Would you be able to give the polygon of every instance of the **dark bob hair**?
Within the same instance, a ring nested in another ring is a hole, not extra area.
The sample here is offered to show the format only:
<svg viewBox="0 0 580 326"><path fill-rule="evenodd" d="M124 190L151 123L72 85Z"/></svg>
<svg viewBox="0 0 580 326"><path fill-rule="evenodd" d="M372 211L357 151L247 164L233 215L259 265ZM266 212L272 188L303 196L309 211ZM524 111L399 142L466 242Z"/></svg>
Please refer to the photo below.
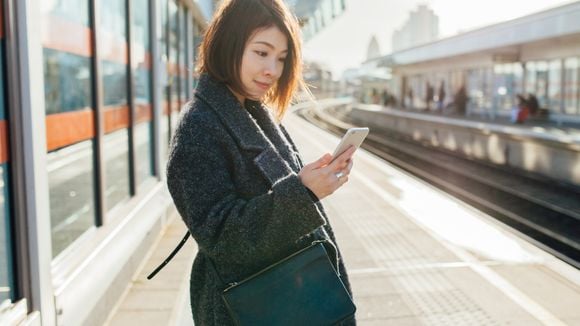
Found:
<svg viewBox="0 0 580 326"><path fill-rule="evenodd" d="M302 76L302 69L300 29L297 19L289 10L283 0L224 0L206 31L200 47L197 69L197 73L206 73L215 79L225 83L236 92L244 96L248 95L243 88L240 76L241 64L246 44L253 34L258 30L276 26L288 39L288 52L284 64L283 72L275 85L269 90L264 99L265 103L275 107L278 119L282 118L291 101L296 90L300 87L306 89Z"/></svg>

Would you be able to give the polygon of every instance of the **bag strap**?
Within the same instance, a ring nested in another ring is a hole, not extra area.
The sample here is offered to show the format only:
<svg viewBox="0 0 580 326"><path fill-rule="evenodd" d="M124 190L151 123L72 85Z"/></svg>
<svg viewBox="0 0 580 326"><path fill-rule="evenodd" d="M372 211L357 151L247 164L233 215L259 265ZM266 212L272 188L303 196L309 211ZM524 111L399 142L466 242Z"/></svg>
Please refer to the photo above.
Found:
<svg viewBox="0 0 580 326"><path fill-rule="evenodd" d="M175 248L162 263L153 270L147 277L148 280L150 280L158 274L174 257L184 245L190 237L191 234L188 230L185 235ZM223 280L218 272L212 259L208 257L208 260L212 269L219 280L223 284Z"/></svg>
<svg viewBox="0 0 580 326"><path fill-rule="evenodd" d="M185 235L176 247L162 263L151 273L147 276L147 279L150 280L169 263L184 245L187 241L191 235L189 231L187 231Z"/></svg>
<svg viewBox="0 0 580 326"><path fill-rule="evenodd" d="M162 263L153 270L147 277L148 280L150 280L164 268L174 257L185 244L192 234L188 230L185 235L175 248ZM212 259L208 257L209 263L214 273L217 277L221 284L223 285L225 284L222 278L216 268L214 263ZM311 243L313 244L317 243L321 243L325 244L329 242L326 240L316 240ZM338 267L336 270L338 275L340 275ZM230 283L228 286L232 285Z"/></svg>

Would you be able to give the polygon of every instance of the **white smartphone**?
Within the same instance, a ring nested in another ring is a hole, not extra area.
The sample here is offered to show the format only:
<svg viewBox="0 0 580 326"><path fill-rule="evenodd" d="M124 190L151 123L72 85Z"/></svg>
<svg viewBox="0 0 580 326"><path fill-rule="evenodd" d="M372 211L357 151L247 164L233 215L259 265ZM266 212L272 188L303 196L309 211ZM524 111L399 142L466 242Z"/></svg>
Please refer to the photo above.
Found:
<svg viewBox="0 0 580 326"><path fill-rule="evenodd" d="M348 129L333 153L333 160L337 158L341 154L345 151L351 146L353 146L358 149L368 134L370 129L365 127L363 128L352 128Z"/></svg>

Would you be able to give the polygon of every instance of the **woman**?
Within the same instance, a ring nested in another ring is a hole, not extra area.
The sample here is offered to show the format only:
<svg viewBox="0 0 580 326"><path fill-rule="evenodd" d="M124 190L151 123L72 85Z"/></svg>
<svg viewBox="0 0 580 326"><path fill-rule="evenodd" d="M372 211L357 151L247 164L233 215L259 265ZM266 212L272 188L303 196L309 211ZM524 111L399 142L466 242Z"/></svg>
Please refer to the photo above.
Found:
<svg viewBox="0 0 580 326"><path fill-rule="evenodd" d="M328 239L335 242L332 230L319 200L331 194L346 182L352 167L352 148L331 162L331 154L326 154L313 163L303 166L295 146L280 122L297 86L301 83L299 26L281 0L224 0L204 36L197 68L201 75L193 100L183 112L181 120L173 138L167 169L168 187L178 211L198 244L199 251L193 264L191 278L191 306L196 325L233 325L220 296L225 283L238 281L308 245L314 240ZM333 250L344 284L350 289L344 265L337 249L328 248ZM275 107L275 119L270 113L266 103ZM354 319L343 324L355 325Z"/></svg>

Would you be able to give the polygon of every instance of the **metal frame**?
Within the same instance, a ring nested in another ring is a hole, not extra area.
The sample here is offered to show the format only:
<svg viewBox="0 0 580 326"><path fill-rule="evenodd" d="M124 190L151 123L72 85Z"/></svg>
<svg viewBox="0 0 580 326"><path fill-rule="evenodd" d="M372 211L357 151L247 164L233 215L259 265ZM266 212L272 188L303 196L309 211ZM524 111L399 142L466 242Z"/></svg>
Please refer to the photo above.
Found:
<svg viewBox="0 0 580 326"><path fill-rule="evenodd" d="M164 88L164 92L166 93L166 101L168 108L167 116L168 130L168 146L169 144L172 132L172 119L171 115L172 111L172 107L171 105L172 101L170 81L170 77L167 70L168 66L167 65L170 61L170 51L171 47L170 40L170 28L162 25L161 28L161 33L165 33L166 37L166 52L165 52L167 60L165 67L166 85ZM162 13L166 19L167 25L169 25L169 3L175 0L167 0L167 4L165 7L166 11Z"/></svg>
<svg viewBox="0 0 580 326"><path fill-rule="evenodd" d="M29 311L40 311L42 325L55 325L56 320L51 273L52 246L51 237L48 178L46 166L46 155L38 155L46 152L45 109L44 97L37 94L44 94L43 56L40 28L40 0L19 1L15 0L7 0L5 10L7 15L6 46L7 74L9 78L9 87L13 87L9 93L9 106L10 140L12 161L19 164L11 164L13 173L14 213L22 218L16 219L17 242L16 240L18 273L24 277L18 280L19 294L27 299Z"/></svg>
<svg viewBox="0 0 580 326"><path fill-rule="evenodd" d="M577 83L576 96L577 100L576 105L576 114L580 114L580 64L579 64L576 70L577 70ZM580 56L577 56L578 60L580 60Z"/></svg>
<svg viewBox="0 0 580 326"><path fill-rule="evenodd" d="M97 0L89 0L89 17L91 32L91 44L93 51L93 55L91 59L91 65L93 73L92 78L93 108L95 116L95 128L96 132L94 140L94 163L95 173L94 177L96 190L95 195L96 226L101 226L105 223L106 217L106 198L105 194L106 188L106 183L104 161L104 116L102 87L101 68L99 48L99 44L100 36L97 32L99 25L99 12L97 4Z"/></svg>
<svg viewBox="0 0 580 326"><path fill-rule="evenodd" d="M191 43L193 42L192 29L191 27L192 23L192 19L191 10L186 6L184 6L184 31L185 35L184 40L185 55L184 66L186 70L184 85L185 85L185 93L184 104L186 103L189 96L192 86L191 78L190 77L191 73L189 69L190 64L192 61L192 50Z"/></svg>
<svg viewBox="0 0 580 326"><path fill-rule="evenodd" d="M158 69L161 69L160 63L160 52L157 37L158 24L161 24L157 20L157 13L159 9L157 5L157 0L149 0L149 13L150 17L149 22L149 34L150 48L152 61L150 85L151 89L152 114L153 118L153 139L154 167L154 173L158 181L162 181L161 164L162 160L161 155L161 128L160 124L162 116L161 98L162 90L159 84L159 80L160 74Z"/></svg>
<svg viewBox="0 0 580 326"><path fill-rule="evenodd" d="M7 118L9 126L18 126L22 124L22 113L20 109L19 87L18 52L15 32L14 15L14 0L6 0L2 2L4 8L5 52L5 74L7 82L5 86L7 101ZM13 242L13 251L16 294L17 298L32 298L30 267L29 261L26 257L29 250L27 228L27 218L12 218L12 228L14 233ZM27 217L26 211L25 184L25 172L22 165L13 163L22 160L24 156L22 152L23 142L22 137L15 137L17 128L9 134L10 179L12 212L13 216ZM32 310L31 301L28 300L28 310Z"/></svg>
<svg viewBox="0 0 580 326"><path fill-rule="evenodd" d="M173 132L173 121L174 117L173 112L173 105L174 99L172 93L172 89L174 86L174 82L173 75L170 75L168 71L167 76L167 92L168 114L168 121L169 125L168 129L169 135L168 134L169 143ZM166 8L167 10L165 14L167 19L167 56L168 62L171 62L172 44L170 21L171 18L170 13L170 3L172 3L176 6L177 10L177 21L176 23L179 27L179 2L176 0L167 0L168 2ZM179 53L177 53L176 58L174 64L177 64L179 70ZM177 101L179 101L179 94L180 93L176 92L177 96ZM176 39L178 33L176 33ZM178 44L176 48L179 48Z"/></svg>
<svg viewBox="0 0 580 326"><path fill-rule="evenodd" d="M126 0L126 31L127 53L128 58L126 67L127 75L127 91L128 95L129 117L128 135L129 141L128 149L129 153L129 172L130 176L129 185L129 189L130 197L135 196L138 190L137 183L137 170L136 166L137 162L136 157L136 147L135 143L136 137L136 116L135 97L134 76L132 67L133 67L133 54L132 19L132 0Z"/></svg>

